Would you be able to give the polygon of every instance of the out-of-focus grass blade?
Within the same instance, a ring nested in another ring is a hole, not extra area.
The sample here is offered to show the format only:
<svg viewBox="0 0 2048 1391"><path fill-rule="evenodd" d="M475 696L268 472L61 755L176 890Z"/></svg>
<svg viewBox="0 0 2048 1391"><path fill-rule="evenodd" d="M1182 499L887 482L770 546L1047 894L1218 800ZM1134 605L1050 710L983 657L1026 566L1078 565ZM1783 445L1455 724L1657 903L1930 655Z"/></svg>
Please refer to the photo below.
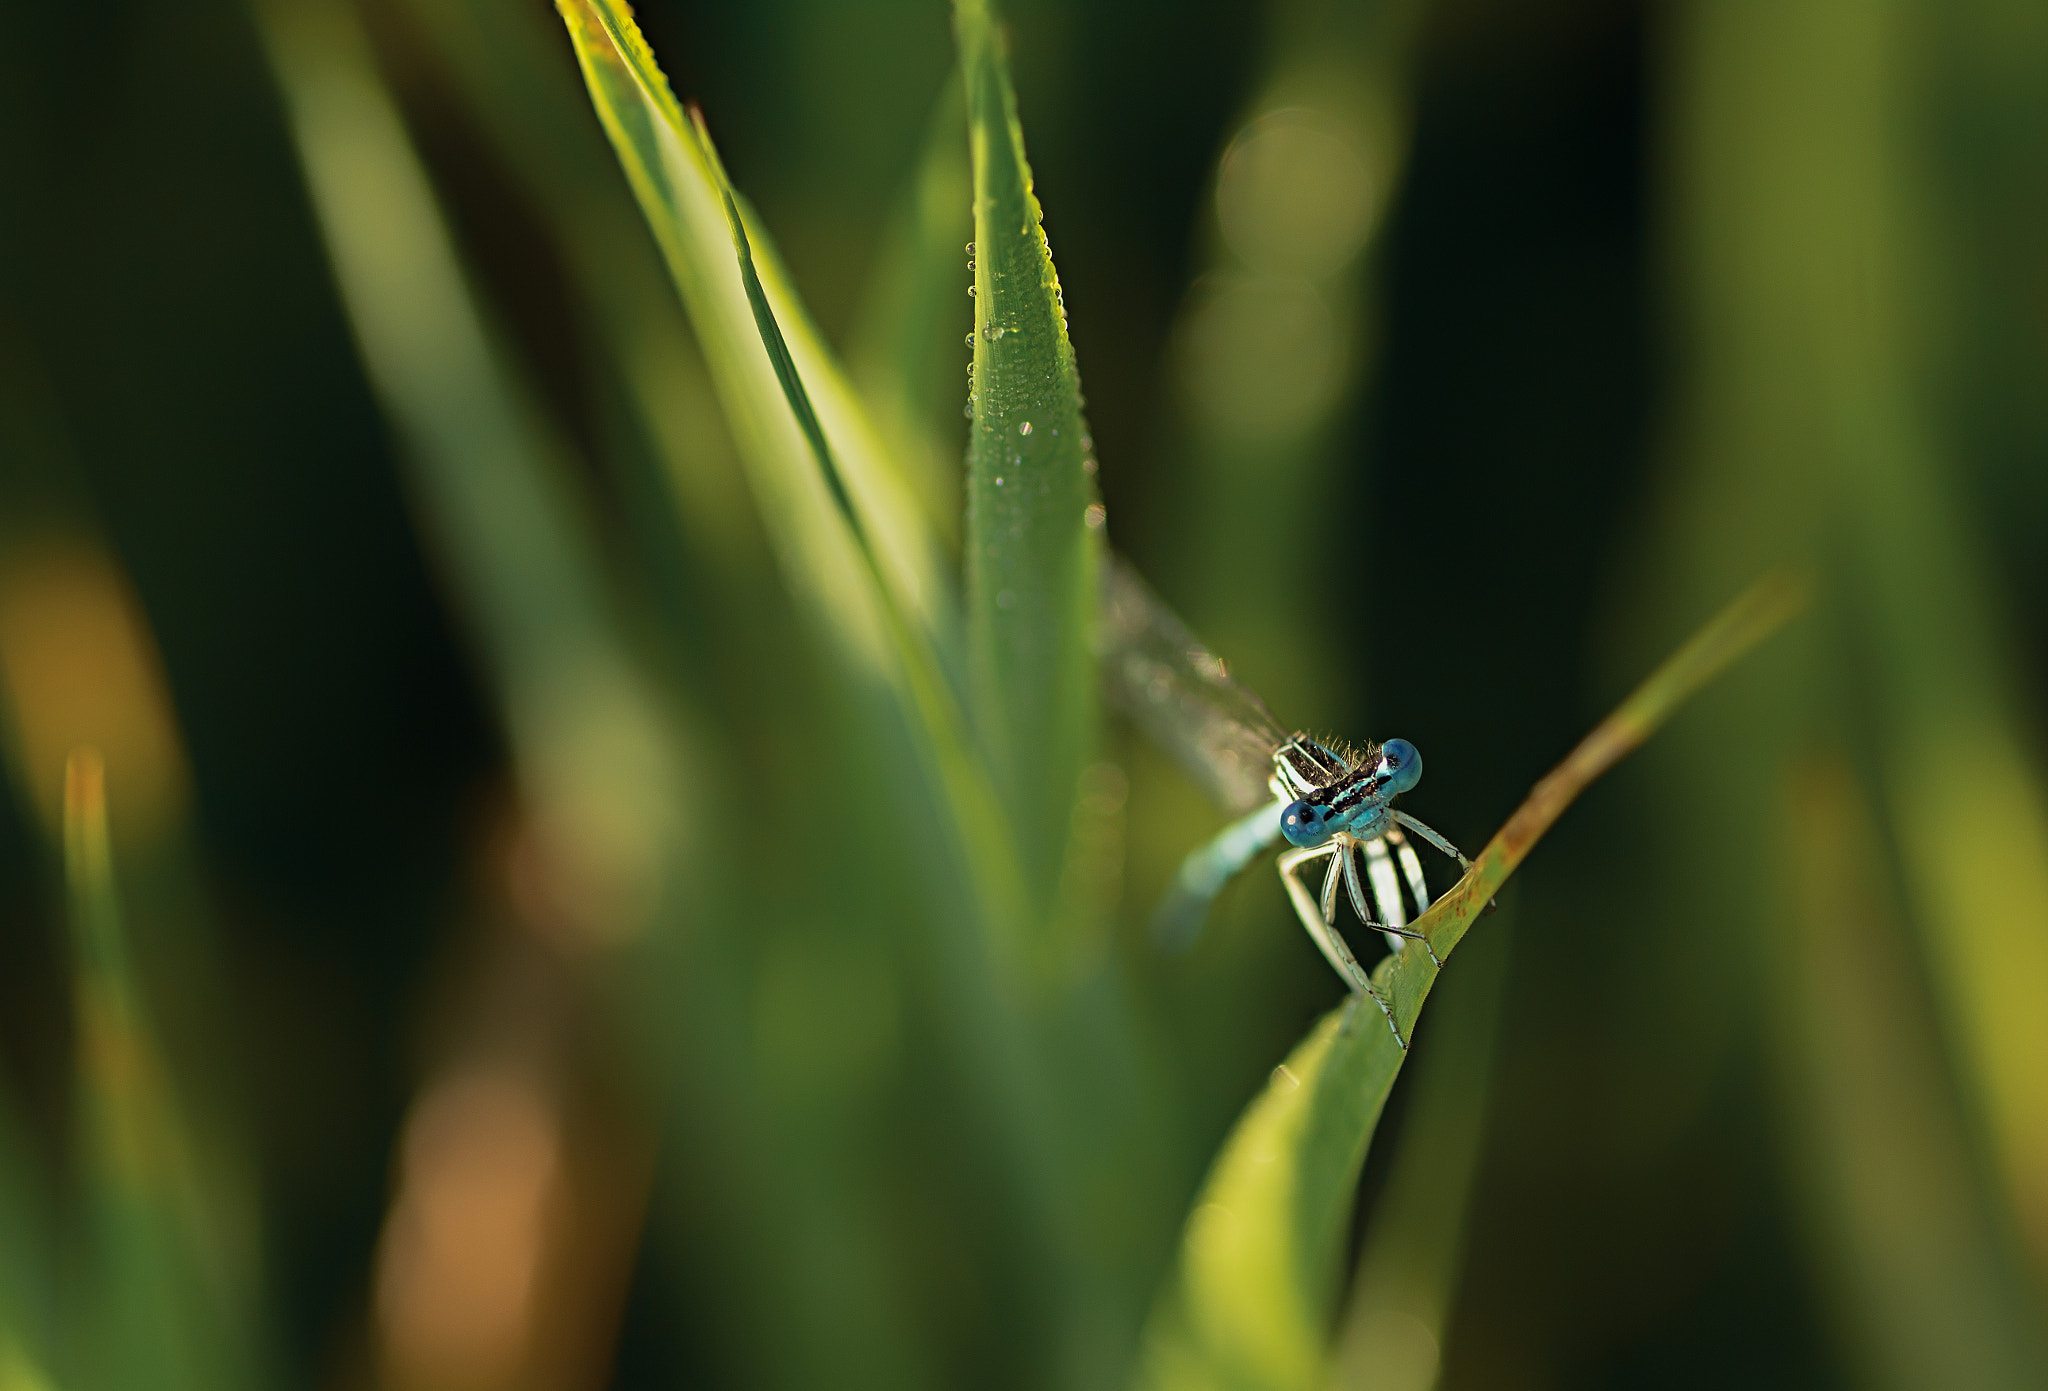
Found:
<svg viewBox="0 0 2048 1391"><path fill-rule="evenodd" d="M1825 756L1791 771L1783 791L1784 835L1793 846L1796 921L1769 977L1776 985L1777 1041L1796 1179L1804 1189L1807 1234L1843 1335L1840 1343L1864 1386L1886 1388L1946 1386L1984 1389L2036 1387L2048 1358L2038 1322L2018 1297L2013 1260L1974 1176L1963 1125L1900 924L1893 917L1888 868L1869 809L1845 759Z"/></svg>
<svg viewBox="0 0 2048 1391"><path fill-rule="evenodd" d="M1279 1069L1224 1143L1187 1223L1179 1264L1153 1316L1137 1383L1148 1391L1255 1388L1266 1391L1318 1386L1325 1375L1327 1332L1346 1217L1359 1170L1383 1105L1406 1056L1373 1003L1355 997L1327 1015ZM1773 575L1755 584L1662 664L1537 786L1487 846L1460 882L1414 924L1445 962L1506 878L1581 791L1651 734L1685 699L1796 613L1805 604L1805 584L1789 575ZM1426 952L1411 950L1387 957L1373 974L1376 987L1391 1003L1402 1033L1409 1038L1438 972Z"/></svg>
<svg viewBox="0 0 2048 1391"><path fill-rule="evenodd" d="M1989 587L1978 569L1967 525L1931 463L1906 450L1881 450L1864 486L1851 495L1858 577L1876 627L1872 653L1887 749L1885 791L1914 908L1927 933L1935 975L1993 1125L1996 1151L2042 1278L2048 1279L2048 1037L2048 796L2038 748L2031 745L2014 702Z"/></svg>
<svg viewBox="0 0 2048 1391"><path fill-rule="evenodd" d="M54 1383L49 1379L23 1342L11 1335L4 1326L0 1326L0 1391L55 1391Z"/></svg>
<svg viewBox="0 0 2048 1391"><path fill-rule="evenodd" d="M1095 684L1089 637L1095 618L1100 523L1092 477L1095 466L1058 279L1042 227L995 16L986 0L958 0L955 26L966 93L973 168L976 295L966 533L967 606L976 713L1021 843L1027 878L1037 906L1049 904L1066 842L1080 772L1095 737Z"/></svg>
<svg viewBox="0 0 2048 1391"><path fill-rule="evenodd" d="M1392 1170L1374 1208L1329 1377L1330 1391L1429 1391L1439 1380L1443 1345L1463 1258L1470 1200L1484 1141L1500 1008L1511 952L1512 924L1502 922L1465 952L1463 968L1432 1013L1431 1044L1421 1057L1412 1100Z"/></svg>
<svg viewBox="0 0 2048 1391"><path fill-rule="evenodd" d="M41 1370L49 1355L54 1281L46 1220L48 1197L33 1160L19 1114L10 1096L0 1089L0 1391L41 1391L48 1385Z"/></svg>
<svg viewBox="0 0 2048 1391"><path fill-rule="evenodd" d="M1979 540L1937 457L1918 447L1906 422L1881 417L1857 480L1843 495L1859 605L1871 623L1869 655L1886 751L1884 787L1912 903L1927 936L1935 977L1993 1123L1996 1151L2042 1280L2048 1280L2048 1025L2048 783L2020 710L1991 585L1976 556Z"/></svg>
<svg viewBox="0 0 2048 1391"><path fill-rule="evenodd" d="M971 177L960 77L950 73L932 115L918 166L887 229L848 346L849 366L876 421L924 503L937 533L957 546L962 515L959 459L961 333L974 322L972 308L963 293L967 244L973 233Z"/></svg>
<svg viewBox="0 0 2048 1391"><path fill-rule="evenodd" d="M252 1374L234 1321L232 1274L216 1258L223 1248L200 1187L190 1133L133 974L111 864L103 766L96 750L75 751L66 770L64 840L75 968L81 1171L90 1260L86 1296L69 1311L72 1373L80 1386L204 1391L248 1385Z"/></svg>
<svg viewBox="0 0 2048 1391"><path fill-rule="evenodd" d="M1770 736L1866 727L1913 920L1923 933L1949 1036L2042 1280L2048 1272L2048 1032L2048 792L2019 684L1966 494L1951 482L1959 458L1984 440L1942 397L1961 368L1955 346L1981 326L1955 319L1945 287L1964 248L1943 239L1955 224L1929 157L1932 115L1913 51L1927 39L1907 9L1805 1L1763 8L1696 3L1674 6L1674 187L1693 369L1684 448L1696 455L1664 554L1694 589L1767 552L1826 554L1841 627L1839 647L1815 663L1838 697L1835 708L1773 709Z"/></svg>
<svg viewBox="0 0 2048 1391"><path fill-rule="evenodd" d="M29 340L0 318L0 652L0 761L26 821L38 823L68 869L78 1003L78 1110L77 1183L47 1181L6 1097L0 1097L0 1387L62 1371L74 1385L152 1374L184 1384L249 1381L260 1305L258 1196L224 1078L232 1071L226 997L201 873L188 835L189 770L159 656L140 604L95 524L58 400ZM115 906L112 846L119 845L132 920ZM152 1150L147 1174L108 1150ZM177 1323L164 1347L152 1348L149 1320ZM103 792L110 779L119 791L111 816ZM130 1337L129 1314L145 1323Z"/></svg>
<svg viewBox="0 0 2048 1391"><path fill-rule="evenodd" d="M625 184L573 63L565 62L557 21L539 7L509 0L404 0L440 71L446 71L500 160L522 185L528 206L545 220L604 357L617 374L650 447L661 463L689 546L724 573L755 582L746 571L756 565L751 504L714 390L656 246Z"/></svg>
<svg viewBox="0 0 2048 1391"><path fill-rule="evenodd" d="M0 1077L0 1391L43 1391L47 1384L42 1371L52 1345L55 1281L49 1225L49 1193L23 1117L4 1077ZM10 779L25 795L30 790L23 775L17 710L4 710L12 718L0 722L0 748ZM0 399L10 406L19 404L4 349L13 345L0 336ZM19 507L23 492L16 478L7 477L7 498ZM8 435L14 436L27 412L15 411ZM0 688L6 685L4 642L0 642ZM14 450L8 462L19 469L26 451ZM0 695L0 705L13 705L12 691ZM18 438L5 438L6 444L18 444ZM23 795L24 811L31 797Z"/></svg>
<svg viewBox="0 0 2048 1391"><path fill-rule="evenodd" d="M458 599L482 636L482 656L507 718L526 813L547 856L569 874L571 927L585 946L617 946L649 924L665 929L624 962L657 968L672 991L640 1017L660 1041L646 1052L692 1130L694 1171L710 1191L686 1199L730 1264L734 1346L778 1339L770 1357L791 1384L815 1381L836 1363L859 1385L916 1385L919 1355L906 1336L882 1240L817 1153L784 1143L752 1067L760 1053L747 1013L749 976L733 966L735 922L762 925L743 911L744 871L718 855L724 829L691 816L707 802L685 712L649 674L608 589L587 521L566 486L567 448L536 414L471 295L426 177L350 11L329 0L270 0L260 11L319 218L372 384L407 447L426 528L446 556ZM832 1301L810 1292L849 1281L855 1269L871 1282Z"/></svg>
<svg viewBox="0 0 2048 1391"><path fill-rule="evenodd" d="M522 775L551 844L608 890L591 897L617 911L612 920L579 924L599 939L627 937L647 920L677 864L685 801L680 749L616 633L586 536L566 520L579 514L545 425L520 399L477 311L428 185L352 15L331 0L268 0L258 6L322 227L369 375L407 444L416 479L495 672Z"/></svg>
<svg viewBox="0 0 2048 1391"><path fill-rule="evenodd" d="M827 629L873 665L887 667L887 642L859 550L846 528L768 357L734 255L715 155L682 111L625 5L613 0L560 0L557 6L572 38L593 101L697 329L761 505L791 581L828 619ZM810 396L849 498L873 545L895 602L929 631L928 641L945 646L952 600L938 573L936 542L900 473L889 460L843 374L801 308L758 227L748 226L762 287L777 322L784 326L790 357Z"/></svg>

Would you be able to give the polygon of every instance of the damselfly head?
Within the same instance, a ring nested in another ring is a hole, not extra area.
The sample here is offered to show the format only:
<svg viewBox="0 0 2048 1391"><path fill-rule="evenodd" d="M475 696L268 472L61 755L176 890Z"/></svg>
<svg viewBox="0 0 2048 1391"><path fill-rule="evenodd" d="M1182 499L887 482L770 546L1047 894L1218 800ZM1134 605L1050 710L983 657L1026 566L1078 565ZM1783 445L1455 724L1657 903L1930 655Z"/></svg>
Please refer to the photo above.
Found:
<svg viewBox="0 0 2048 1391"><path fill-rule="evenodd" d="M1319 845L1328 840L1331 833L1330 824L1334 816L1333 808L1298 799L1284 808L1281 817L1281 833L1290 843L1299 848L1307 848Z"/></svg>
<svg viewBox="0 0 2048 1391"><path fill-rule="evenodd" d="M1380 746L1380 768L1387 780L1385 795L1390 798L1413 789L1419 782L1422 771L1422 762L1418 751L1411 742L1396 738L1388 740Z"/></svg>

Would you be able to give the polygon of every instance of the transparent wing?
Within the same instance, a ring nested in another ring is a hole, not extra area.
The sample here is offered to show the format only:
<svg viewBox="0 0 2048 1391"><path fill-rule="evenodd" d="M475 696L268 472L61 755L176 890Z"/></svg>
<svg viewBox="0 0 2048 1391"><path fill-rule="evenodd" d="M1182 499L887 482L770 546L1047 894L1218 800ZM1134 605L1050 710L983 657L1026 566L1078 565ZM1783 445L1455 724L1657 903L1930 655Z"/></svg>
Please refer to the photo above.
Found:
<svg viewBox="0 0 2048 1391"><path fill-rule="evenodd" d="M1258 697L1229 677L1224 662L1201 644L1121 557L1111 554L1104 567L1103 608L1097 648L1108 701L1178 761L1226 810L1243 813L1273 800L1267 786L1273 752L1289 739Z"/></svg>

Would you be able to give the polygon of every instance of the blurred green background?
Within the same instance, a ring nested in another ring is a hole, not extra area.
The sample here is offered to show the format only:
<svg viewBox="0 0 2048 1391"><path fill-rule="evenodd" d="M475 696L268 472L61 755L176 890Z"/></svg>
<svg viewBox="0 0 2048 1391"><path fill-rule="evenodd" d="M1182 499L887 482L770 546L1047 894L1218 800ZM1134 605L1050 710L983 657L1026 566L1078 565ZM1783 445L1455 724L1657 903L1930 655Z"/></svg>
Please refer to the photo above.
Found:
<svg viewBox="0 0 2048 1391"><path fill-rule="evenodd" d="M288 120L290 1L128 0L95 9L0 3L0 649L11 795L0 802L0 1387L1122 1386L1196 1185L1231 1122L1307 1025L1340 997L1264 866L1230 889L1193 955L1158 957L1144 924L1180 857L1225 820L1168 762L1112 720L1078 809L1112 921L1076 953L1064 1070L1085 1082L1048 1152L1086 1156L1088 1279L1076 1284L994 1103L931 921L895 749L875 740L777 564L705 369L585 96L561 23L540 0L358 0L343 7L430 183L564 533L568 646L529 649L535 670L625 671L592 734L612 759L674 762L676 836L515 769L535 718L502 659L527 591L480 592L473 536L527 505L511 488L457 496L421 466L367 369ZM1566 817L1455 967L1366 1162L1333 1386L2048 1386L2048 804L2041 779L2048 595L2048 12L2015 0L1018 2L1006 14L1018 101L1084 383L1110 539L1290 726L1415 741L1429 774L1407 804L1470 852L1647 666L1765 566L1792 560L1818 576L1816 609ZM957 546L971 232L950 15L936 0L646 1L637 14L679 97L699 103L731 173ZM126 956L99 951L101 883L64 858L66 755L102 752ZM687 841L687 912L642 908Z"/></svg>

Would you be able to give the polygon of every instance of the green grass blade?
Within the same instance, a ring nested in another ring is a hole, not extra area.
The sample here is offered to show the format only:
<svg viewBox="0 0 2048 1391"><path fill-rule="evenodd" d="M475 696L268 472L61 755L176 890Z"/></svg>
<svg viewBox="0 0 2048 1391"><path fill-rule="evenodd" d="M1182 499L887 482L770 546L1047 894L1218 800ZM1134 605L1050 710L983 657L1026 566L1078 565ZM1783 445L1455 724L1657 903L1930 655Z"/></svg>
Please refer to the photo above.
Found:
<svg viewBox="0 0 2048 1391"><path fill-rule="evenodd" d="M1874 815L1845 759L1822 755L1788 771L1781 792L1782 833L1799 848L1792 860L1796 914L1769 980L1775 985L1775 1039L1793 1181L1802 1194L1803 1227L1845 1349L1862 1385L1896 1390L1937 1385L1991 1390L2037 1386L2048 1357L1994 1209L1977 1181L1965 1129L1895 901Z"/></svg>
<svg viewBox="0 0 2048 1391"><path fill-rule="evenodd" d="M258 7L319 220L370 380L407 447L412 474L497 683L523 784L567 860L603 877L608 891L591 896L618 909L617 916L580 924L598 941L620 941L644 926L667 876L677 872L686 787L676 735L618 633L597 561L567 484L561 445L522 396L469 290L434 196L351 12L329 0L270 0Z"/></svg>
<svg viewBox="0 0 2048 1391"><path fill-rule="evenodd" d="M1226 1140L1187 1222L1180 1259L1148 1332L1138 1384L1150 1391L1202 1391L1238 1388L1277 1391L1318 1386L1325 1374L1327 1333L1346 1218L1361 1164L1389 1092L1405 1058L1376 1005L1355 997L1326 1016L1281 1067ZM1537 785L1456 886L1415 923L1445 962L1506 878L1579 793L1662 724L1685 699L1796 613L1806 601L1803 583L1779 574L1759 581L1672 655ZM1438 971L1425 952L1412 950L1387 957L1373 974L1376 988L1392 1005L1403 1034L1410 1037Z"/></svg>
<svg viewBox="0 0 2048 1391"><path fill-rule="evenodd" d="M787 922L746 896L748 861L700 811L713 803L687 716L646 668L566 478L571 463L491 336L411 143L348 9L318 0L277 0L260 11L349 316L378 397L408 448L424 529L445 555L459 605L481 635L482 658L509 725L523 812L546 852L572 876L569 928L586 948L616 949L587 958L586 971L627 977L646 1058L691 1136L691 1175L705 1190L684 1197L701 1261L715 1248L736 1316L721 1334L737 1346L774 1336L777 1368L791 1384L815 1381L828 1364L858 1367L855 1385L918 1385L918 1362L890 1276L888 1242L832 1169L834 1134L791 1144L758 1069L764 1047L746 1008L761 977L733 959ZM815 1291L848 1281L853 1270L873 1281L844 1299L822 1300Z"/></svg>
<svg viewBox="0 0 2048 1391"><path fill-rule="evenodd" d="M1428 935L1440 958L1455 946L1477 913L1562 812L1592 782L1647 739L1677 707L1741 655L1803 610L1809 600L1808 582L1796 573L1779 572L1760 579L1661 664L1537 786L1492 840L1457 886L1413 925Z"/></svg>
<svg viewBox="0 0 2048 1391"><path fill-rule="evenodd" d="M757 329L780 388L810 450L834 504L870 567L879 574L879 565L872 542L847 489L845 481L768 300L753 257L751 244L732 189L720 170L720 192L740 270L742 284ZM698 124L699 138L706 136Z"/></svg>
<svg viewBox="0 0 2048 1391"><path fill-rule="evenodd" d="M1054 866L1050 925L1027 938L1012 807L999 801L939 663L881 579L879 554L842 474L835 452L756 256L751 226L694 112L691 123L723 202L735 261L762 346L825 490L875 583L877 606L932 782L948 815L979 919L995 950L993 962L954 978L982 1041L1001 1101L1003 1134L1024 1177L1025 1203L1057 1273L1045 1283L1046 1318L1057 1326L1066 1380L1101 1381L1110 1360L1103 1353L1135 1326L1138 1307L1119 1240L1088 1221L1081 1205L1105 1186L1105 1170L1126 1181L1146 1166L1130 1157L1131 1138L1108 1148L1091 1140L1106 1121L1085 1089L1051 1079L1076 1067L1061 1050L1074 1047L1092 1066L1127 1067L1127 1029L1116 1001L1086 987L1102 980L1102 961L1086 925L1108 911L1091 897L1085 855L1065 877ZM1125 1103L1115 1113L1133 1135L1146 1129L1144 1110ZM1096 974L1076 995L1066 994L1077 962ZM1048 1007L1058 1015L1057 1038L1039 1033ZM1080 827L1081 844L1099 824L1083 816L1065 822Z"/></svg>
<svg viewBox="0 0 2048 1391"><path fill-rule="evenodd" d="M0 1391L56 1391L55 1383L50 1379L22 1341L11 1334L4 1324L0 1324Z"/></svg>
<svg viewBox="0 0 2048 1391"><path fill-rule="evenodd" d="M1087 1234L1071 1213L1082 1170L1066 1141L1059 1094L1028 1019L1030 988L1039 979L1024 930L1026 901L1011 825L927 632L915 627L900 586L877 585L876 572L888 567L888 546L835 421L832 394L843 389L745 210L730 190L702 128L684 116L623 6L591 0L559 3L596 104L714 361L744 390L727 390L728 404L772 425L776 443L752 464L764 516L789 537L798 521L816 544L784 546L791 569L814 565L808 587L829 579L833 593L818 606L824 618L863 625L861 657L888 682L937 805L921 826L922 874L946 901L942 909L949 1023L983 1070L979 1087L1005 1151L1004 1176L1048 1265L1065 1273L1087 1267ZM1050 1277L1033 1297L1056 1306L1073 1281Z"/></svg>
<svg viewBox="0 0 2048 1391"><path fill-rule="evenodd" d="M1097 599L1098 531L1091 530L1094 463L1057 275L1042 228L995 17L985 0L959 0L954 21L966 91L973 166L976 295L966 533L967 608L977 717L1018 831L1029 884L1040 909L1052 900L1080 773L1095 736L1095 690L1089 638Z"/></svg>
<svg viewBox="0 0 2048 1391"><path fill-rule="evenodd" d="M42 1386L40 1367L48 1361L54 1280L46 1220L48 1198L19 1112L11 1096L0 1088L0 1391L25 1391Z"/></svg>
<svg viewBox="0 0 2048 1391"><path fill-rule="evenodd" d="M684 115L626 6L614 0L561 0L557 7L572 38L591 98L694 323L767 523L791 583L826 620L824 627L873 669L889 666L889 645L859 550L845 525L766 351L732 248L720 170L708 142ZM926 630L926 641L943 650L950 642L952 599L938 567L939 548L907 483L884 449L842 371L801 308L758 228L749 227L761 289L786 336L790 361L805 384L843 485L877 554L893 601Z"/></svg>
<svg viewBox="0 0 2048 1391"><path fill-rule="evenodd" d="M757 231L748 225L701 126L685 117L624 8L597 0L563 0L558 7L570 28L592 95L705 336L718 344L712 358L766 369L750 385L745 406L757 424L771 427L784 440L755 475L773 474L780 496L813 498L830 516L814 516L809 556L843 576L827 612L857 606L860 624L873 633L874 656L901 683L937 783L954 817L983 921L1001 943L1016 946L1020 881L1004 812L966 740L963 723L928 633L913 629L906 587L894 582L882 514L866 506L828 403L811 388L822 380L833 394L847 390L800 316L774 263L756 257ZM731 306L711 292L729 278L746 318L744 331L729 321ZM719 216L719 242L708 242L707 206ZM844 420L854 412L847 393L839 413ZM763 506L777 523L768 493Z"/></svg>
<svg viewBox="0 0 2048 1391"><path fill-rule="evenodd" d="M1847 499L1855 577L1875 639L1869 654L1888 761L1914 774L1886 779L1884 790L1906 874L1907 895L1926 934L1934 977L1992 1127L1997 1156L2036 1262L2037 1279L2048 1282L2048 1057L2041 1003L2048 995L2048 780L1999 630L1999 603L1979 561L1980 543L1938 461L1897 446L1874 449L1861 485Z"/></svg>
<svg viewBox="0 0 2048 1391"><path fill-rule="evenodd" d="M973 235L971 175L960 77L952 73L932 114L918 165L887 228L849 340L848 363L877 422L922 499L936 531L952 546L960 544L961 484L958 462L964 450L961 390L966 353L960 342L973 323L972 304L963 293L966 259L964 247Z"/></svg>
<svg viewBox="0 0 2048 1391"><path fill-rule="evenodd" d="M622 176L573 60L564 62L559 21L542 9L512 0L404 0L404 10L498 159L517 181L529 208L544 220L572 286L594 350L616 381L674 506L687 544L714 576L743 589L758 584L766 559L740 467L710 378L660 254ZM625 475L649 462L629 449L614 470Z"/></svg>
<svg viewBox="0 0 2048 1391"><path fill-rule="evenodd" d="M206 1197L190 1129L133 970L111 863L103 766L96 750L75 751L66 770L64 840L74 961L81 1175L90 1262L86 1297L69 1310L73 1377L82 1387L135 1388L139 1391L207 1391L250 1385L253 1373L237 1323L232 1274L220 1259L222 1234Z"/></svg>
<svg viewBox="0 0 2048 1391"><path fill-rule="evenodd" d="M721 189L745 291L759 332L789 406L813 454L819 472L876 585L884 622L899 659L909 696L931 743L937 773L961 819L966 846L973 860L987 922L1004 923L1013 919L1018 885L1003 816L965 738L964 726L938 663L895 604L882 578L880 558L853 502L757 272L746 227L729 185Z"/></svg>
<svg viewBox="0 0 2048 1391"><path fill-rule="evenodd" d="M189 766L152 635L99 529L64 428L64 414L32 348L0 322L0 413L9 416L0 481L7 503L0 543L0 762L25 823L38 823L67 873L76 1002L76 1143L57 1152L75 1168L47 1175L17 1113L0 1087L0 1387L60 1370L76 1384L249 1384L256 1379L262 1306L257 1184L234 1090L233 1006L188 825ZM94 698L48 680L48 671L82 661ZM127 915L116 901L112 844L120 846ZM30 636L39 628L76 646L57 652ZM119 791L110 829L104 787L111 779Z"/></svg>
<svg viewBox="0 0 2048 1391"><path fill-rule="evenodd" d="M1466 951L1464 966L1432 1013L1432 1047L1422 1056L1402 1140L1366 1236L1328 1382L1333 1391L1430 1391L1439 1380L1444 1342L1463 1262L1471 1195L1479 1167L1492 1091L1495 1045L1513 935L1510 923L1499 923Z"/></svg>
<svg viewBox="0 0 2048 1391"><path fill-rule="evenodd" d="M1008 827L967 741L965 726L928 652L883 590L883 615L900 656L906 687L929 740L935 774L955 811L984 921L996 926L998 947L1011 949L999 962L997 989L1025 980L1060 981L1063 967L1089 957L1085 921L1108 911L1088 898L1086 870L1064 877L1067 901L1058 903L1050 931L1037 935L1035 953L1017 936L1018 885ZM1039 1221L1047 1226L1054 1258L1062 1264L1053 1317L1066 1326L1064 1355L1084 1358L1062 1368L1063 1378L1089 1384L1105 1374L1100 1350L1128 1328L1117 1296L1131 1292L1113 1273L1117 1243L1090 1230L1078 1207L1114 1159L1128 1159L1093 1143L1075 1146L1077 1135L1098 1133L1110 1117L1093 1112L1071 1087L1046 1102L1033 1095L1043 1085L1034 1076L1009 1081L1011 1124L1035 1111L1039 1117L1018 1149L1034 1172ZM726 188L727 210L742 275L767 349L834 496L872 569L875 557L837 475L836 466L757 277L741 212ZM1123 1041L1113 1010L1083 992L1080 1009L1060 1019L1063 1036L1040 1043L1057 1069L1062 1045L1076 1044L1088 1064L1124 1064ZM1144 1109L1124 1104L1116 1116L1134 1131L1143 1129ZM1096 825L1077 819L1084 835Z"/></svg>
<svg viewBox="0 0 2048 1391"><path fill-rule="evenodd" d="M2040 1006L2048 985L2048 795L2032 692L2004 631L2004 606L1964 474L2001 425L1970 418L1949 393L1983 371L1970 353L2009 354L2005 344L1971 339L1984 326L1954 316L1948 285L1983 249L1957 241L1948 170L1933 158L1935 118L1916 54L1931 37L1916 14L1897 7L1799 4L1758 9L1697 3L1676 6L1672 184L1690 375L1683 427L1673 432L1685 471L1658 554L1690 593L1767 554L1825 557L1833 632L1809 660L1806 702L1759 703L1742 735L1795 757L1813 739L1869 731L1859 757L1879 770L1887 840L1898 847L1904 905L1920 932L1958 1073L2034 1263L2037 1287L2048 1277L2048 1044ZM1726 811L1753 793L1754 774L1732 778L1705 757L1681 796ZM1950 42L1974 22L1961 11L1942 27Z"/></svg>
<svg viewBox="0 0 2048 1391"><path fill-rule="evenodd" d="M1187 1223L1175 1283L1148 1328L1139 1385L1151 1391L1244 1388L1310 1388L1319 1384L1324 1360L1325 1322L1353 1184L1401 1060L1376 1007L1352 1000L1326 1016L1273 1074L1265 1090L1240 1119L1216 1160Z"/></svg>

